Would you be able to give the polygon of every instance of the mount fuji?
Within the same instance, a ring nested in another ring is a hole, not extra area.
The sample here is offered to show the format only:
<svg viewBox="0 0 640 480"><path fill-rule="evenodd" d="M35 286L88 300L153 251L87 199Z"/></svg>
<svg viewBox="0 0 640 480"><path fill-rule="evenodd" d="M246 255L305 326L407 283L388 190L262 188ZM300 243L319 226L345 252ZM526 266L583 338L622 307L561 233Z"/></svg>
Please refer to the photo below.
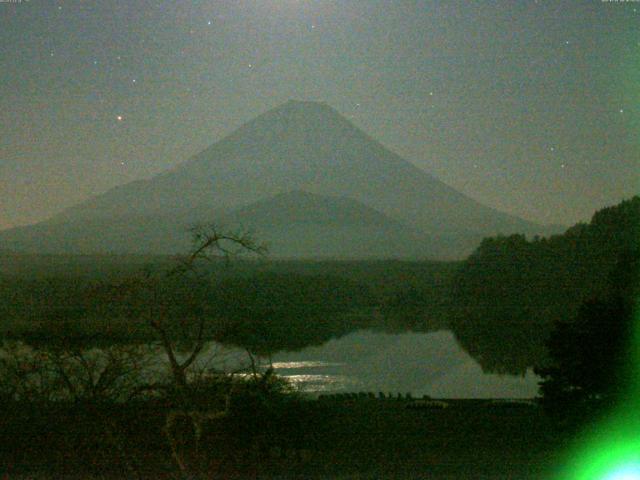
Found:
<svg viewBox="0 0 640 480"><path fill-rule="evenodd" d="M296 258L459 258L469 253L483 237L500 233L545 234L547 228L485 206L450 187L381 145L325 103L290 101L253 119L210 147L174 168L149 179L131 182L91 198L37 224L0 232L0 250L45 253L174 253L185 251L190 245L189 226L203 222L252 229L258 240L267 239L273 256Z"/></svg>

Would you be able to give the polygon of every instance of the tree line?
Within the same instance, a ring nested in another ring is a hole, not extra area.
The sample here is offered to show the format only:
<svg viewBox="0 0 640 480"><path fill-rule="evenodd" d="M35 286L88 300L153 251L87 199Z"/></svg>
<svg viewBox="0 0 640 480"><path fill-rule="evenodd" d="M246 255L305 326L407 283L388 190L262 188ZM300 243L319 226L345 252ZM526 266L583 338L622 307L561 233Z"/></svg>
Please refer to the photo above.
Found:
<svg viewBox="0 0 640 480"><path fill-rule="evenodd" d="M549 361L547 340L556 323L575 319L584 303L601 296L611 288L611 276L620 263L637 255L640 232L640 197L635 197L614 206L596 212L589 224L579 224L569 229L563 235L528 240L522 235L501 236L485 239L478 248L461 266L453 280L450 301L450 325L460 343L487 371L509 373L523 373L530 367L544 365Z"/></svg>

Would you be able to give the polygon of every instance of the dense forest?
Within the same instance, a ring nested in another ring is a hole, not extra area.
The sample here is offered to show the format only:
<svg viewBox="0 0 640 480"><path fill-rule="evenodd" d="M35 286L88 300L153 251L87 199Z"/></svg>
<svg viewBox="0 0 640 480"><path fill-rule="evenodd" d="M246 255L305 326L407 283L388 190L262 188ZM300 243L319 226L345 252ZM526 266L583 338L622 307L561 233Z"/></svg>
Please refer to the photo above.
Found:
<svg viewBox="0 0 640 480"><path fill-rule="evenodd" d="M623 259L637 255L640 236L640 197L634 197L615 206L597 211L589 224L579 224L569 229L563 235L528 240L521 235L485 239L479 247L462 265L452 281L450 320L450 326L461 344L486 370L496 372L523 373L528 367L544 364L548 361L546 343L555 323L569 320L575 317L583 303L600 295L610 288L610 279L615 266Z"/></svg>
<svg viewBox="0 0 640 480"><path fill-rule="evenodd" d="M206 316L211 319L209 337L265 354L279 350L294 350L363 328L394 332L409 330L430 331L445 327L445 306L449 280L457 267L455 263L389 262L298 262L239 261L229 264L219 263L203 266L196 276L180 277L163 275L170 259L151 259L153 263L132 268L127 257L122 263L106 261L93 269L76 264L77 269L55 265L40 258L18 259L12 261L20 264L19 274L0 276L0 314L3 318L0 334L6 339L21 340L31 344L51 342L55 339L89 345L132 344L157 340L141 317L141 310L167 309L165 313L183 322L194 316ZM141 285L154 291L141 295Z"/></svg>

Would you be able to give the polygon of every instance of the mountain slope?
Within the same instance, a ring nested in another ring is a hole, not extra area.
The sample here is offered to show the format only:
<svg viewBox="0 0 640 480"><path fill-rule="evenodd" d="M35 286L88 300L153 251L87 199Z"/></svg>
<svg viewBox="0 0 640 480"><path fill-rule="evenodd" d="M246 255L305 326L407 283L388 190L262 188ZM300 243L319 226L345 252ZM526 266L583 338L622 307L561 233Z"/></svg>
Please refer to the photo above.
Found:
<svg viewBox="0 0 640 480"><path fill-rule="evenodd" d="M253 227L258 227L300 224L352 225L376 227L394 227L400 229L405 228L400 223L373 209L357 201L347 197L332 197L309 193L301 190L279 194L270 198L256 202L225 215L221 219L225 224L229 222L239 223Z"/></svg>
<svg viewBox="0 0 640 480"><path fill-rule="evenodd" d="M463 256L484 236L500 233L540 233L541 227L482 205L449 187L387 149L360 130L326 104L291 101L259 116L183 164L151 179L129 183L92 198L55 216L46 223L50 227L87 223L91 225L124 224L139 218L171 235L197 221L210 221L218 212L228 212L286 191L301 190L321 195L352 198L427 236L448 238L453 255ZM13 244L19 246L27 231L12 232L0 234L0 246L11 236ZM40 224L31 234L43 234ZM69 241L52 237L53 244Z"/></svg>
<svg viewBox="0 0 640 480"><path fill-rule="evenodd" d="M353 199L323 196L300 191L285 193L259 201L225 214L213 215L210 220L228 230L250 230L259 241L268 244L271 257L302 258L423 258L429 253L436 252L440 242L428 239L416 231ZM35 253L46 251L61 253L144 253L167 254L187 251L190 246L190 230L180 224L180 220L164 216L130 216L117 219L85 219L81 221L52 222L8 231L1 235L3 249Z"/></svg>
<svg viewBox="0 0 640 480"><path fill-rule="evenodd" d="M307 258L419 258L434 250L435 244L416 231L353 199L323 196L300 191L294 191L281 194L239 209L221 218L219 223L229 228L249 229L260 239L268 243L270 255L278 257Z"/></svg>

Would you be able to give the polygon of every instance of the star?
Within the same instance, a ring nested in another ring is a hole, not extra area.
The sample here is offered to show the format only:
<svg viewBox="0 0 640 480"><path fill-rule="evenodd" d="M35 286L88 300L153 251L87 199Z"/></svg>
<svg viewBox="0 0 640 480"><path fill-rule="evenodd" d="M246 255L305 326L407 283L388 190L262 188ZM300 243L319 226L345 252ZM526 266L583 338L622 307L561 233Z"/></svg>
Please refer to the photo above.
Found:
<svg viewBox="0 0 640 480"><path fill-rule="evenodd" d="M117 115L116 117L117 121L121 122L121 120L122 122L124 117L121 115Z"/></svg>
<svg viewBox="0 0 640 480"><path fill-rule="evenodd" d="M620 109L619 112L620 113L624 113L624 109Z"/></svg>
<svg viewBox="0 0 640 480"><path fill-rule="evenodd" d="M553 152L555 151L555 147L550 147L550 151Z"/></svg>
<svg viewBox="0 0 640 480"><path fill-rule="evenodd" d="M207 23L207 25L212 25L212 21L210 19Z"/></svg>

